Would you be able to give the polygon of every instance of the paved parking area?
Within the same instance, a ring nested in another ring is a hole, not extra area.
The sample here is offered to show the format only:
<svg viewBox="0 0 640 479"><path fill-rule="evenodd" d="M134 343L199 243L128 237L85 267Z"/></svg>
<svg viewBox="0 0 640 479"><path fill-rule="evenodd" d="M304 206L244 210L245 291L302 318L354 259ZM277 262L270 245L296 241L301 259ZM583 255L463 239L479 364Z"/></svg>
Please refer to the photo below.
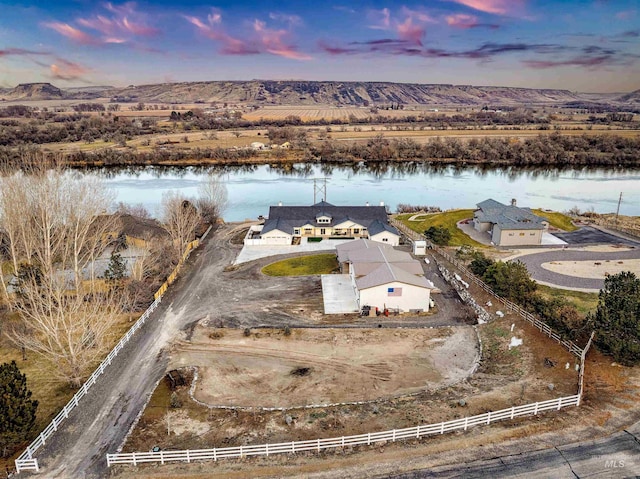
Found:
<svg viewBox="0 0 640 479"><path fill-rule="evenodd" d="M303 241L300 245L275 245L253 246L244 246L234 261L236 265L271 256L301 253L335 251L336 246L352 240L325 240L318 242L307 242L305 237Z"/></svg>
<svg viewBox="0 0 640 479"><path fill-rule="evenodd" d="M356 298L356 294L348 274L343 274L339 275L336 274L332 275L321 275L324 309L324 314L334 314L351 313L359 311Z"/></svg>
<svg viewBox="0 0 640 479"><path fill-rule="evenodd" d="M563 233L554 233L555 236L565 241L571 245L598 244L621 244L631 246L640 246L640 242L638 242L608 233L589 226L582 226L578 231Z"/></svg>

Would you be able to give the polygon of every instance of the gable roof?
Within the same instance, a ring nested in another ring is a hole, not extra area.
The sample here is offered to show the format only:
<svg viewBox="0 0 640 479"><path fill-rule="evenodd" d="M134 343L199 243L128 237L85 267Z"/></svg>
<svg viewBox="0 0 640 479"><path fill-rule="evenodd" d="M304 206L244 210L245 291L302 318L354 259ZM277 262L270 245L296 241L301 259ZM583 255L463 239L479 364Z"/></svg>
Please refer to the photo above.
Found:
<svg viewBox="0 0 640 479"><path fill-rule="evenodd" d="M384 206L336 206L324 201L309 206L270 206L268 218L264 223L263 233L276 229L293 235L293 230L306 224L317 224L324 227L332 227L345 221L350 220L364 228L369 229L370 225L377 221L383 224L387 224L387 214ZM331 218L330 223L317 223L317 217L325 216ZM273 226L271 222L278 222Z"/></svg>
<svg viewBox="0 0 640 479"><path fill-rule="evenodd" d="M385 231L396 235L400 237L400 235L397 229L388 223L379 221L380 220L375 220L368 226L369 235L372 236L376 235Z"/></svg>
<svg viewBox="0 0 640 479"><path fill-rule="evenodd" d="M380 265L370 273L360 278L356 278L356 286L360 290L382 285L394 282L398 282L424 288L433 289L434 285L423 276L419 276L412 274L396 265L387 262Z"/></svg>
<svg viewBox="0 0 640 479"><path fill-rule="evenodd" d="M543 223L546 219L535 214L528 208L522 208L512 205L505 205L492 199L489 199L477 204L479 210L474 213L474 217L480 222L491 223L497 225L503 230L510 229L520 229L539 230L544 229Z"/></svg>

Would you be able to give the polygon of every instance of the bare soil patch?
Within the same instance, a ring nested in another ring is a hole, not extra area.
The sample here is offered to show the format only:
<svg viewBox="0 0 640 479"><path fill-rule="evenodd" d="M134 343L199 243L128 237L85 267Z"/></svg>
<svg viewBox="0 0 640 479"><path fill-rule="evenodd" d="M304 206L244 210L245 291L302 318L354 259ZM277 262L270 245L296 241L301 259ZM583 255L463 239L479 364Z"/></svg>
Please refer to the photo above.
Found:
<svg viewBox="0 0 640 479"><path fill-rule="evenodd" d="M191 342L181 344L175 349L171 363L173 367L194 366L198 368L199 377L195 391L195 398L206 404L251 407L291 407L319 404L365 401L450 385L469 375L478 357L476 332L469 325L454 328L407 330L369 329L294 329L288 336L281 330L264 329L256 330L248 336L239 330L217 330L197 326Z"/></svg>
<svg viewBox="0 0 640 479"><path fill-rule="evenodd" d="M594 261L554 261L541 264L542 268L558 273L573 276L585 278L602 279L609 275L616 274L625 271L630 271L638 275L640 274L640 259L626 259L617 261L608 260Z"/></svg>

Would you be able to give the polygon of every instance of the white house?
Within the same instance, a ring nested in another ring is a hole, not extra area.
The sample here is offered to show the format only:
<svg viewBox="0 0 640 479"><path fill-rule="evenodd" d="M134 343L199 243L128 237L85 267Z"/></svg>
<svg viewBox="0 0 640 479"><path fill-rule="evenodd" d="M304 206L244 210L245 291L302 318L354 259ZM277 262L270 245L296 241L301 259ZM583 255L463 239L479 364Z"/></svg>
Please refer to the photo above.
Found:
<svg viewBox="0 0 640 479"><path fill-rule="evenodd" d="M323 201L311 206L271 206L268 218L259 233L250 230L245 240L246 245L289 245L303 238L341 239L360 238L367 238L394 246L399 244L400 234L393 226L389 225L385 206L338 206Z"/></svg>
<svg viewBox="0 0 640 479"><path fill-rule="evenodd" d="M390 246L366 240L355 240L336 247L339 262L343 271L349 273L355 292L359 309L365 306L380 310L389 309L396 309L402 312L425 312L429 310L431 290L435 289L433 283L425 278L422 265L408 253L396 250Z"/></svg>

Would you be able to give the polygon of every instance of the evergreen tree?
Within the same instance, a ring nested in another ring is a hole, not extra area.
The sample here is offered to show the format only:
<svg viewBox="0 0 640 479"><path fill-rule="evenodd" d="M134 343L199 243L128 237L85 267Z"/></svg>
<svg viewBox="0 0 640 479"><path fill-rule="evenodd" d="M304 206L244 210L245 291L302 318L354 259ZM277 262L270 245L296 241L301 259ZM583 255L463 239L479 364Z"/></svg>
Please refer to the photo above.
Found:
<svg viewBox="0 0 640 479"><path fill-rule="evenodd" d="M632 365L640 363L640 279L631 272L623 272L607 277L604 282L604 287L599 294L599 302L595 314L589 315L588 322L596 332L595 342L601 351L612 356L617 361L626 365Z"/></svg>
<svg viewBox="0 0 640 479"><path fill-rule="evenodd" d="M439 226L432 226L424 232L425 236L436 245L444 246L448 244L451 238L451 234L449 230L445 227Z"/></svg>
<svg viewBox="0 0 640 479"><path fill-rule="evenodd" d="M483 279L493 290L498 295L524 305L526 305L530 300L537 287L536 283L531 279L525 264L520 261L515 261L505 262L499 261L489 265L484 274Z"/></svg>
<svg viewBox="0 0 640 479"><path fill-rule="evenodd" d="M30 399L32 394L27 388L26 376L20 373L18 366L14 361L10 362L0 365L0 446L2 457L7 457L19 443L26 439L35 422L38 401Z"/></svg>
<svg viewBox="0 0 640 479"><path fill-rule="evenodd" d="M115 252L111 254L109 263L107 268L104 274L104 278L109 281L118 281L122 279L126 276L126 264L121 255Z"/></svg>

